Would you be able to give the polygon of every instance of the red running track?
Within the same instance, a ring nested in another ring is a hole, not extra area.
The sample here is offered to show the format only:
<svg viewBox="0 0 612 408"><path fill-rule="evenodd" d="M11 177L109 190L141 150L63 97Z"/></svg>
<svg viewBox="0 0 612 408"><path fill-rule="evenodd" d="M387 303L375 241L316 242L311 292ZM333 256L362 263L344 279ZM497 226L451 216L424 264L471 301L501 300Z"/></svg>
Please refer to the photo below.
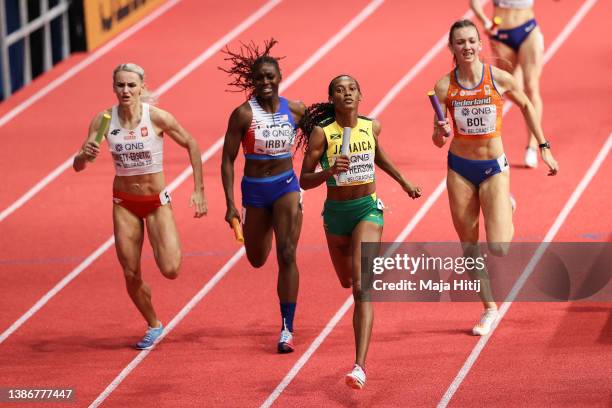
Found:
<svg viewBox="0 0 612 408"><path fill-rule="evenodd" d="M103 406L259 406L272 392L350 293L339 287L329 261L319 215L324 197L324 188L306 192L305 222L298 252L301 280L296 326L297 353L281 356L273 352L279 325L274 261L255 271L243 258L157 347L103 402ZM283 406L436 406L477 340L465 334L481 311L478 304L380 303L376 305L376 319L368 366L368 386L358 394L341 384L354 356L350 314L344 317L274 404ZM605 357L612 329L609 304L518 303L514 304L454 397L451 405L609 406L611 361ZM116 64L128 58L146 67L153 90L264 3L233 2L225 7L208 7L205 27L201 2L185 0L4 127L5 147L1 163L10 180L0 197L3 208L77 149L92 115L113 102L109 83L104 82ZM1 345L2 386L74 386L77 391L77 406L88 406L139 353L129 347L142 333L143 323L125 293L121 273L111 247ZM531 172L514 166L511 186L520 206L515 216L516 240L540 242L612 130L606 96L612 84L608 74L611 44L595 32L610 11L610 5L600 0L545 68L541 89L545 100L545 132L551 136L562 173L551 180L542 168ZM84 174L65 173L2 223L2 271L5 284L0 295L0 324L3 331L112 234L109 193L113 167L106 156ZM466 10L464 2L450 2L432 18L429 7L387 1L284 93L309 103L324 99L328 80L341 71L357 76L364 91L362 113L369 113L396 82L413 66ZM445 175L444 154L430 143L431 114L423 94L450 66L450 55L443 49L379 116L383 126L381 142L409 178L423 185L426 197L416 202L407 199L387 177L379 177L377 190L388 206L384 239L393 241ZM194 220L187 204L191 180L174 190L174 208L185 254L182 276L174 282L164 281L156 271L150 250L145 246L143 269L152 287L159 316L167 323L238 249L223 220L224 209L219 171L220 157L215 153L204 167L210 214L205 220ZM345 3L316 1L311 3L283 2L238 38L244 41L277 37L285 78L362 9L367 1ZM225 64L218 53L164 95L159 105L172 112L197 137L203 152L223 134L229 112L242 100L242 95L224 93L227 77L215 67ZM610 241L611 221L602 198L609 193L610 162L606 160L555 238L560 241ZM455 240L445 195L441 196L408 238L412 241ZM583 2L540 2L536 10L548 42L554 39ZM506 150L513 164L520 164L525 135L519 114L514 108L504 119ZM165 169L169 182L187 165L185 152L167 144ZM567 76L578 63L589 68L588 75ZM158 58L161 49L172 50L171 58ZM47 129L54 129L54 137L37 137ZM177 46L175 34L191 41ZM75 64L83 57L76 57L63 64ZM40 80L49 81L57 70Z"/></svg>

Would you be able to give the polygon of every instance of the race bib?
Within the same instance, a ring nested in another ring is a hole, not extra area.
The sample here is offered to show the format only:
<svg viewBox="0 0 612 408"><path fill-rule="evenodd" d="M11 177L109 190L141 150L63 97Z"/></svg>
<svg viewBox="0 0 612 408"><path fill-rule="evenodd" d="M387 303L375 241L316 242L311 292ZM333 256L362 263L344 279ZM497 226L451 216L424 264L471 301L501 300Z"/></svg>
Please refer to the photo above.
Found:
<svg viewBox="0 0 612 408"><path fill-rule="evenodd" d="M118 168L122 168L126 169L142 167L149 166L153 163L152 156L150 151L140 151L136 152L112 152L112 156L115 163ZM115 146L121 146L120 144Z"/></svg>
<svg viewBox="0 0 612 408"><path fill-rule="evenodd" d="M362 183L370 182L374 180L375 169L374 158L374 152L364 152L360 153L349 154L350 163L348 172L343 173L347 176L340 178L338 174L334 175L337 185L349 185L355 183L357 184Z"/></svg>
<svg viewBox="0 0 612 408"><path fill-rule="evenodd" d="M496 105L491 104L489 105L484 105L457 107L454 110L454 119L460 134L465 135L485 135L496 131L497 109Z"/></svg>
<svg viewBox="0 0 612 408"><path fill-rule="evenodd" d="M296 133L292 125L288 123L283 123L279 125L258 125L254 130L254 134L255 138L254 143L254 151L259 154L274 155L278 155L291 152L292 147L294 143Z"/></svg>

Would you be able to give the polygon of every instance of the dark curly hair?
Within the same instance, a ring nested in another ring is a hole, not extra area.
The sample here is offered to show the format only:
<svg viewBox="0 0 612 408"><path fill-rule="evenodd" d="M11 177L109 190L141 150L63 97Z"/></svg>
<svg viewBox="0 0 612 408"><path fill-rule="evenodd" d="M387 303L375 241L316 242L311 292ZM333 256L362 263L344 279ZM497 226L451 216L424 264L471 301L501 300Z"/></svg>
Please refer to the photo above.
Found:
<svg viewBox="0 0 612 408"><path fill-rule="evenodd" d="M302 119L298 124L300 131L297 142L296 148L302 147L307 148L310 135L314 128L327 119L335 117L335 108L332 102L321 102L310 105L307 109ZM335 77L331 80L328 86L328 96L331 97L333 93L333 87L336 80L343 77L348 77L354 80L360 93L361 91L358 81L353 77L347 74L343 74Z"/></svg>
<svg viewBox="0 0 612 408"><path fill-rule="evenodd" d="M265 41L263 50L253 42L246 44L241 42L241 49L237 52L233 52L227 46L222 52L228 56L224 59L231 62L232 66L228 69L221 67L217 67L223 71L234 77L234 80L228 84L237 90L228 90L231 92L246 92L249 98L253 95L254 89L254 72L263 64L268 63L274 65L280 75L281 70L278 61L285 57L275 57L270 55L270 50L279 42L273 38L269 40Z"/></svg>

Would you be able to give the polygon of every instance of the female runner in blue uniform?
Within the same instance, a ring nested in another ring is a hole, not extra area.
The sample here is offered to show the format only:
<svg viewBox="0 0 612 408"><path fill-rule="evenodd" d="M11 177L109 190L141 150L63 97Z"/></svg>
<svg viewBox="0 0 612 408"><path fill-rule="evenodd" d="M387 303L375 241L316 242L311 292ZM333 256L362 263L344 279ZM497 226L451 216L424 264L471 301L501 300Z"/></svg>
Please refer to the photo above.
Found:
<svg viewBox="0 0 612 408"><path fill-rule="evenodd" d="M270 50L277 43L273 39L266 43L263 52L253 44L244 46L237 54L226 49L233 66L225 71L236 77L232 84L247 92L249 99L234 110L230 117L223 147L221 172L227 207L225 219L231 226L232 219L237 218L243 223L245 249L248 260L253 267L258 268L264 265L271 250L273 233L276 239L277 262L279 268L277 290L281 313L281 329L277 347L278 353L288 353L294 351L293 334L293 323L298 292L299 278L296 260L296 250L302 223L301 196L298 180L293 170L292 151L295 140L297 124L302 118L306 107L303 103L286 99L277 94L282 77L277 58L270 55ZM241 143L245 157L244 175L241 181L243 217L238 212L234 198L234 163L240 148Z"/></svg>

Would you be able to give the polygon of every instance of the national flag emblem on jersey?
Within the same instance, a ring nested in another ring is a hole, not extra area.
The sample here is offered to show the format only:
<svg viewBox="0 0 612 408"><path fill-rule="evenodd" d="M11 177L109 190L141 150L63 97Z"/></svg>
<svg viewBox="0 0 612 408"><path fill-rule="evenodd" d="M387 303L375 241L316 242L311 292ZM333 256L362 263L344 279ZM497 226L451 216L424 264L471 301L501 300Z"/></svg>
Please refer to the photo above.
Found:
<svg viewBox="0 0 612 408"><path fill-rule="evenodd" d="M141 136L144 137L148 136L148 129L147 127L143 127L139 130L141 130Z"/></svg>
<svg viewBox="0 0 612 408"><path fill-rule="evenodd" d="M282 121L289 121L288 115L286 114L284 114L280 116L279 120Z"/></svg>
<svg viewBox="0 0 612 408"><path fill-rule="evenodd" d="M490 85L486 84L484 86L484 91L485 95L490 95L491 93L491 89Z"/></svg>

